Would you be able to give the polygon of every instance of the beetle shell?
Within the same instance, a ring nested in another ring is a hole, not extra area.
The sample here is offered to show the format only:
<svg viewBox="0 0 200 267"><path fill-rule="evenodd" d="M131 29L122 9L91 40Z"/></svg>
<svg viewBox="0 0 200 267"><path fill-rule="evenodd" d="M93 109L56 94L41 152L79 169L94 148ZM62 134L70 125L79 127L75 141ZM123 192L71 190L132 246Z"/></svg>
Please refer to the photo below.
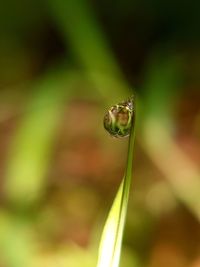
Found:
<svg viewBox="0 0 200 267"><path fill-rule="evenodd" d="M134 113L133 102L133 98L131 98L131 99L113 106L107 111L104 117L104 128L109 132L111 136L118 138L121 137L125 137L129 136L131 129L132 122Z"/></svg>

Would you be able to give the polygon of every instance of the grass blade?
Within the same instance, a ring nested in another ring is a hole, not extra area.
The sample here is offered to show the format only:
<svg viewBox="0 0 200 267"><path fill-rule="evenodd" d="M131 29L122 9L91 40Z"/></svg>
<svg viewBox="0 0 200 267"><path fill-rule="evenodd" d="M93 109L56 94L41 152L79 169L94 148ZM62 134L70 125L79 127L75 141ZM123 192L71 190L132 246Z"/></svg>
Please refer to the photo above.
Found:
<svg viewBox="0 0 200 267"><path fill-rule="evenodd" d="M127 163L124 177L118 190L117 194L115 198L112 206L108 215L107 221L106 221L101 238L99 250L99 254L98 258L97 267L118 267L119 265L121 250L122 241L124 228L126 217L128 203L130 187L131 186L132 174L133 151L135 136L135 130L134 121L133 119L131 133L129 138L128 151Z"/></svg>

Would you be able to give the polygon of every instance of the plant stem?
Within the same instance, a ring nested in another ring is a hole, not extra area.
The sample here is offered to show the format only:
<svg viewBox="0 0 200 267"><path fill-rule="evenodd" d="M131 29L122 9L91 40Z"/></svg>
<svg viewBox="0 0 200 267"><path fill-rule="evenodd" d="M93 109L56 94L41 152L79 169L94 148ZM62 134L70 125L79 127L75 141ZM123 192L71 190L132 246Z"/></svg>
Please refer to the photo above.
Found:
<svg viewBox="0 0 200 267"><path fill-rule="evenodd" d="M135 136L135 114L134 114L131 126L131 131L129 139L128 147L127 160L124 178L121 183L107 218L103 231L100 244L99 251L99 255L98 260L97 267L118 267L119 265L123 235L126 217L128 204L129 194L131 185L132 177L133 151Z"/></svg>

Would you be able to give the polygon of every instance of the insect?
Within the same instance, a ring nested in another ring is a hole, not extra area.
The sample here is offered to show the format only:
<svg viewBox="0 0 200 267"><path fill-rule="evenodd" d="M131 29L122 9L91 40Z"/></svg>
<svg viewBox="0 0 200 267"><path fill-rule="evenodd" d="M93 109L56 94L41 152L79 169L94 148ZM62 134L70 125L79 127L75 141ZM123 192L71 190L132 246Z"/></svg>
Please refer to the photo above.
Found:
<svg viewBox="0 0 200 267"><path fill-rule="evenodd" d="M134 118L134 112L135 114L134 105L134 97L132 96L127 100L111 107L105 114L103 124L104 122L104 127L110 134L112 136L117 138L129 136L131 129L132 122Z"/></svg>

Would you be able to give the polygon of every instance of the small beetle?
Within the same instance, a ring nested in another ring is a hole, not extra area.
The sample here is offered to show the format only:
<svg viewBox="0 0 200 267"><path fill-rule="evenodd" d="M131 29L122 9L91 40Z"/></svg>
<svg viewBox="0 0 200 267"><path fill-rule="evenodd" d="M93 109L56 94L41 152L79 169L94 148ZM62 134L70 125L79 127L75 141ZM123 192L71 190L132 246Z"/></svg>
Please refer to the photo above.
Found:
<svg viewBox="0 0 200 267"><path fill-rule="evenodd" d="M132 96L131 98L126 101L123 102L115 105L110 108L106 113L104 117L104 128L109 132L111 136L118 138L121 137L125 137L129 136L131 129L132 122L134 115L134 97Z"/></svg>

